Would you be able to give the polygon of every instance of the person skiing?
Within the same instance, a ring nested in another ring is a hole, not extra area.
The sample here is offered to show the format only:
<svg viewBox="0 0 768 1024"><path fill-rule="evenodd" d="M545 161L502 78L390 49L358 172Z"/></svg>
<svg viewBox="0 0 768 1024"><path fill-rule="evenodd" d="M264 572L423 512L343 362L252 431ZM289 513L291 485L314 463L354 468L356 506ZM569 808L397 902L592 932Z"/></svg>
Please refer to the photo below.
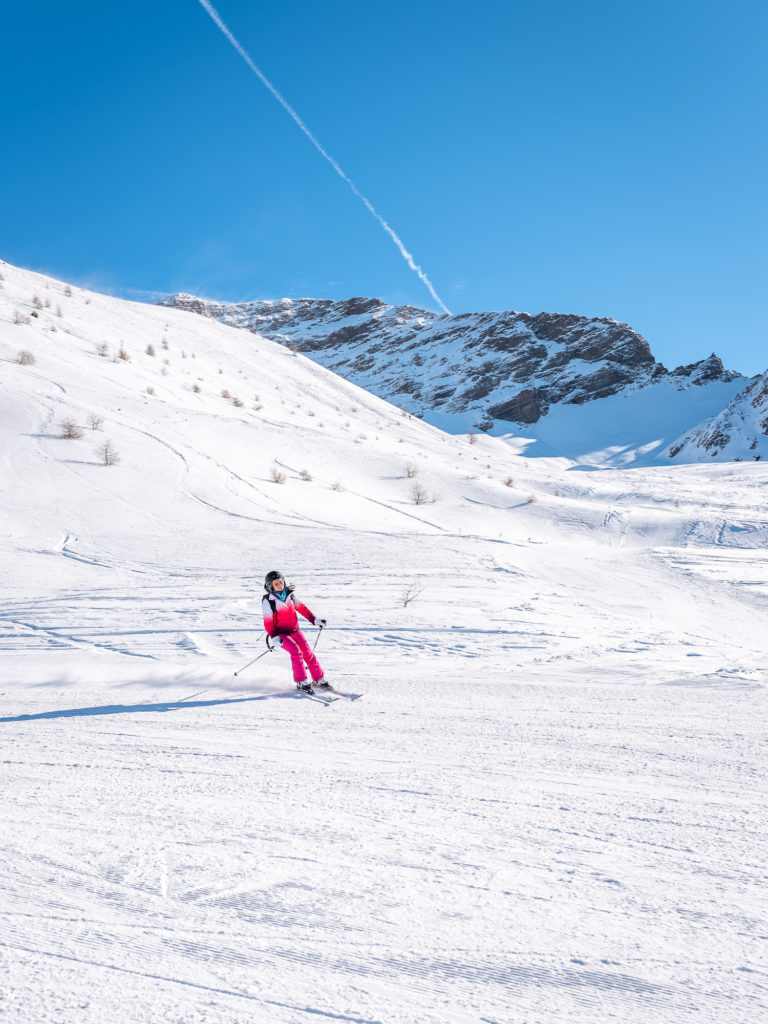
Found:
<svg viewBox="0 0 768 1024"><path fill-rule="evenodd" d="M313 693L312 685L322 688L330 688L324 677L324 672L299 626L297 612L309 621L323 629L327 623L325 619L317 618L308 607L295 598L293 585L286 584L283 574L277 571L269 571L265 577L264 588L266 592L262 601L264 625L269 640L289 652L296 688L307 693ZM311 674L312 684L307 680L305 664Z"/></svg>

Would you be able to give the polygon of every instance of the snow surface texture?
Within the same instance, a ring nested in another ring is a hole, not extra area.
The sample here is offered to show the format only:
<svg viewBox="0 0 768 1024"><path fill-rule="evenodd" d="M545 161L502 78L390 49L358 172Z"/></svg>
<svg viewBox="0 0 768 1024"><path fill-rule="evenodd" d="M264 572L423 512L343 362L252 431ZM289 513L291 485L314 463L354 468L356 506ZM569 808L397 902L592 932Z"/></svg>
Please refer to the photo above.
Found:
<svg viewBox="0 0 768 1024"><path fill-rule="evenodd" d="M294 347L349 380L454 434L474 427L499 437L515 433L529 456L564 456L592 469L675 462L753 460L768 457L768 408L748 416L727 414L726 432L716 418L742 393L754 400L753 381L725 368L716 354L671 371L655 360L647 341L627 325L611 319L547 313L491 312L445 316L409 306L393 307L376 299L356 298L341 302L311 298L222 304L179 293L161 301L162 305L189 310ZM690 434L706 439L704 444L686 443Z"/></svg>
<svg viewBox="0 0 768 1024"><path fill-rule="evenodd" d="M592 472L563 459L522 459L504 439L453 437L410 417L286 348L186 312L121 302L2 264L0 285L1 729L0 1017L16 1024L131 1022L433 1024L595 1024L602 1021L749 1024L766 1018L765 622L768 605L768 466L758 462ZM316 651L337 689L365 696L324 706L293 694L287 656L271 653L235 679L233 673L264 649L260 618L261 580L271 568L283 568L311 609L330 620ZM107 439L120 462L103 465ZM63 439L68 419L84 436Z"/></svg>

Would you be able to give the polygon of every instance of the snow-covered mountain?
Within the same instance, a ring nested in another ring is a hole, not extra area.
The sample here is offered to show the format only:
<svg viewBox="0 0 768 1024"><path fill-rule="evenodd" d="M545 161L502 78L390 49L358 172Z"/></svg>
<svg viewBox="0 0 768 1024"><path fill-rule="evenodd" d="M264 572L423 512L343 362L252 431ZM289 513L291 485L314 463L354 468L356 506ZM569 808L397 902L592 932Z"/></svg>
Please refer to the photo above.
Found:
<svg viewBox="0 0 768 1024"><path fill-rule="evenodd" d="M597 461L594 453L621 450L623 461L668 457L667 443L719 411L746 383L745 377L726 369L716 355L670 371L655 359L646 340L627 325L608 318L512 312L442 315L411 307L391 307L375 299L357 298L345 302L305 299L221 304L178 293L162 304L188 310L291 346L348 379L436 425L459 432L473 426L500 435L511 430L538 442L543 451ZM644 391L639 401L625 406L600 400L633 396ZM641 406L650 417L643 423L635 413ZM574 436L582 436L583 448L574 448ZM572 415L572 408L588 407L588 412ZM564 416L568 428L557 430Z"/></svg>
<svg viewBox="0 0 768 1024"><path fill-rule="evenodd" d="M744 390L739 392L722 412L687 432L670 446L669 457L674 460L685 461L700 461L706 458L725 460L761 459L768 458L768 370L751 381Z"/></svg>
<svg viewBox="0 0 768 1024"><path fill-rule="evenodd" d="M182 310L125 302L0 263L0 922L1 1013L15 1024L166 1022L308 1024L322 1020L411 1024L511 1020L558 1024L646 1023L741 1024L765 1017L764 941L765 747L768 581L768 462L654 466L593 473L582 460L520 457L526 439L446 434L284 346ZM266 653L261 617L262 580L268 569L282 569L328 629L307 632L337 689L364 697L325 705L295 695L286 652ZM629 407L646 420L663 382L578 405L558 403L539 423L592 409Z"/></svg>

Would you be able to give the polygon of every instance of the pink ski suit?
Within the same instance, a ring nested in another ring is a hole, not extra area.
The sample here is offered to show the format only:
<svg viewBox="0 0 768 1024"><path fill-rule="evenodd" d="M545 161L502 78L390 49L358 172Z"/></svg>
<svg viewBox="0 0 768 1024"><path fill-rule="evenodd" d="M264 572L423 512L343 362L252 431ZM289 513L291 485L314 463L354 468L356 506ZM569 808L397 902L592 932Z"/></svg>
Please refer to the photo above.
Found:
<svg viewBox="0 0 768 1024"><path fill-rule="evenodd" d="M294 679L296 683L304 682L306 678L305 662L314 683L324 678L323 670L299 627L297 612L313 624L317 621L315 615L302 603L296 600L291 586L283 597L272 591L265 594L262 603L264 626L269 637L276 640L290 655Z"/></svg>

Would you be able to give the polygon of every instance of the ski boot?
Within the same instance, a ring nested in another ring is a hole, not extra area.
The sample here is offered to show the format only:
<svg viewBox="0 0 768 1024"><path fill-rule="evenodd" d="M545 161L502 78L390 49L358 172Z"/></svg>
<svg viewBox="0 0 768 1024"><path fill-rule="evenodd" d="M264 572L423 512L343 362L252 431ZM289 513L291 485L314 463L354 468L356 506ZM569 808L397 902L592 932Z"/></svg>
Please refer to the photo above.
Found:
<svg viewBox="0 0 768 1024"><path fill-rule="evenodd" d="M313 694L314 691L310 682L306 680L296 683L296 689L302 693Z"/></svg>

